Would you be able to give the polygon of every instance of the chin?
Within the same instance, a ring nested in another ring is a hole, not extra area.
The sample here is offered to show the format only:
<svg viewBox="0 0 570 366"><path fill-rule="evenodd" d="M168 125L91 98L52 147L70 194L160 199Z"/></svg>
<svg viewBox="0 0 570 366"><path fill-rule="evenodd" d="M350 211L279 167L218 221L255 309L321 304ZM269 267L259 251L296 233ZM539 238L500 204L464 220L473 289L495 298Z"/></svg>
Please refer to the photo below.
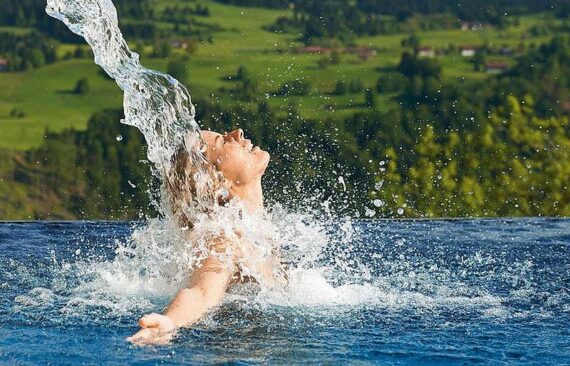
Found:
<svg viewBox="0 0 570 366"><path fill-rule="evenodd" d="M269 163L270 159L270 154L267 152L262 150L258 150L260 151L256 152L256 156L257 162L260 167L260 169L263 173L265 171Z"/></svg>

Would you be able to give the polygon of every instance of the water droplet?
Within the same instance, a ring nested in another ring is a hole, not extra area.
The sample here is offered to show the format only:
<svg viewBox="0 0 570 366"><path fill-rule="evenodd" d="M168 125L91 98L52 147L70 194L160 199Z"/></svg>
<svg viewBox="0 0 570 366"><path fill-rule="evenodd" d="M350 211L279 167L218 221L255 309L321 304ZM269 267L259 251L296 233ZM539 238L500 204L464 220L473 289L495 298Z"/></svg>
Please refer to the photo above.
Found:
<svg viewBox="0 0 570 366"><path fill-rule="evenodd" d="M377 199L373 201L374 206L379 207L380 207L384 206L384 202L381 200Z"/></svg>
<svg viewBox="0 0 570 366"><path fill-rule="evenodd" d="M365 215L366 217L370 217L370 218L375 216L376 215L376 211L373 210L367 207L365 209Z"/></svg>
<svg viewBox="0 0 570 366"><path fill-rule="evenodd" d="M346 185L343 177L341 176L339 176L338 179L339 185L340 183L343 187L343 190L346 191Z"/></svg>
<svg viewBox="0 0 570 366"><path fill-rule="evenodd" d="M123 136L121 135L117 135L116 138L117 141L119 142L123 140Z"/></svg>
<svg viewBox="0 0 570 366"><path fill-rule="evenodd" d="M78 256L81 254L81 249L77 249L75 252L75 255Z"/></svg>
<svg viewBox="0 0 570 366"><path fill-rule="evenodd" d="M404 214L404 210L403 208L399 208L397 211L397 212L399 215L403 215Z"/></svg>

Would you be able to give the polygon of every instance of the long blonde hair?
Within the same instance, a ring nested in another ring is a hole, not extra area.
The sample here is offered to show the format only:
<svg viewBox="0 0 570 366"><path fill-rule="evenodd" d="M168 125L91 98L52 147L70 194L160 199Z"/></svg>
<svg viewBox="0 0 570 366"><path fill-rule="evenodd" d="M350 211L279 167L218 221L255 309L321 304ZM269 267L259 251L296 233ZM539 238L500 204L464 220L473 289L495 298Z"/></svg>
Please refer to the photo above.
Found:
<svg viewBox="0 0 570 366"><path fill-rule="evenodd" d="M203 140L199 138L199 149L193 148L196 144L183 143L172 156L170 166L165 175L165 189L172 213L181 227L191 229L195 220L194 215L198 212L211 212L215 205L224 205L229 200L229 191L225 180L221 172L208 160L204 154L206 146Z"/></svg>

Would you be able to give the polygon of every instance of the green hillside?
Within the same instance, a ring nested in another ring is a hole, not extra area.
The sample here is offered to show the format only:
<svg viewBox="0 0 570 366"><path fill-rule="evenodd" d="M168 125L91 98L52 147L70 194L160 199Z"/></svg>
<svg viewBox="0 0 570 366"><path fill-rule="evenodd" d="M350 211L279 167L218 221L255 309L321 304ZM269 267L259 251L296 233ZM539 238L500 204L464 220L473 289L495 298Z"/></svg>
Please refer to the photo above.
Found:
<svg viewBox="0 0 570 366"><path fill-rule="evenodd" d="M355 39L355 45L375 48L378 54L365 61L352 54L341 54L340 64L319 67L318 62L326 55L293 53L293 49L302 45L293 34L276 34L264 29L281 16L290 16L290 10L279 10L230 6L211 1L197 1L209 8L210 17L200 17L198 28L209 25L219 27L209 41L201 41L187 61L188 77L185 81L193 96L201 99L210 98L224 105L240 104L247 105L248 101L237 101L219 89L230 89L236 84L224 78L235 73L239 65L244 65L258 85L258 93L273 107L284 111L290 103L296 105L303 116L309 118L326 119L332 115L345 117L364 108L364 94L330 95L338 80L360 80L365 88L375 89L378 77L396 66L404 49L402 41L408 34L381 35ZM90 59L64 60L25 72L0 72L0 148L23 150L39 146L46 130L57 131L70 127L83 130L89 117L96 110L121 106L120 92L114 84L103 77ZM492 47L523 47L548 41L554 34L530 36L528 30L538 24L559 22L548 14L517 17L518 25L499 30L492 28L475 31L465 31L458 29L418 32L422 46L444 49L450 45L488 45ZM484 78L486 73L474 71L473 65L458 53L454 53L437 57L443 66L443 78L468 79ZM309 80L311 90L308 95L283 97L271 95L283 84L296 79ZM377 95L379 107L385 111L398 106L391 94ZM143 65L166 72L167 61L143 56ZM72 94L75 83L83 77L87 78L91 87L87 95ZM3 26L0 32L26 33L30 29ZM164 0L152 1L156 11L160 11L173 2ZM77 46L64 44L59 46L58 54L62 56ZM24 112L25 116L18 118L9 116L14 109ZM495 60L512 62L511 56L495 56ZM167 29L173 24L159 23L160 27ZM173 55L180 54L184 51L173 49ZM128 39L136 49L136 39ZM118 15L123 23L131 21ZM150 50L152 45L147 44L143 49Z"/></svg>

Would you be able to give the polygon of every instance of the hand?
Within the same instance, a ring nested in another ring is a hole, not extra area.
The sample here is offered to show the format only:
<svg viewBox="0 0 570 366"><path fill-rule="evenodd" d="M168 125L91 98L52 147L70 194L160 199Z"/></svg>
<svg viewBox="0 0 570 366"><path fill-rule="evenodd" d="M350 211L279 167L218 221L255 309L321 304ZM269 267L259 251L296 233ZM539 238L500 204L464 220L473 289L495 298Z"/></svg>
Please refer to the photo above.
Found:
<svg viewBox="0 0 570 366"><path fill-rule="evenodd" d="M142 329L126 340L137 345L158 344L162 345L168 343L174 337L174 333L176 329L176 325L174 323L168 316L167 316L154 313L143 316L139 321L139 325Z"/></svg>

